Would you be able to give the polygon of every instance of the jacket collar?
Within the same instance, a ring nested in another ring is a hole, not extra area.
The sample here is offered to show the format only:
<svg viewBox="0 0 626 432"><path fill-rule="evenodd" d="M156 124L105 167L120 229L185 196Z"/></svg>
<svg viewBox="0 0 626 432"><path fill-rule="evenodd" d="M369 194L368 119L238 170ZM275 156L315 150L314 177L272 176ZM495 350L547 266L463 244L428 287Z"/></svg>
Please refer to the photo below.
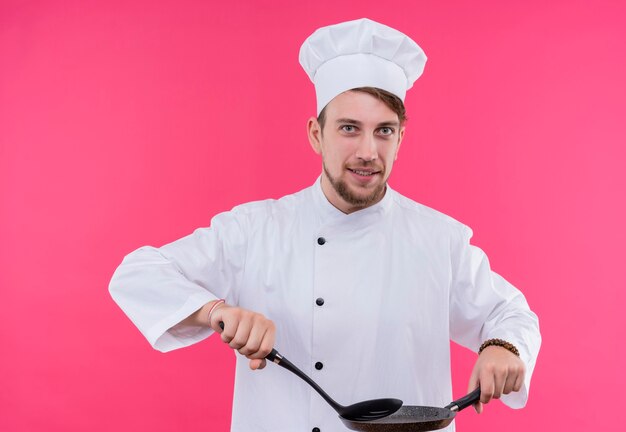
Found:
<svg viewBox="0 0 626 432"><path fill-rule="evenodd" d="M333 223L345 223L359 225L362 223L373 223L377 218L381 217L388 212L391 207L393 200L394 191L387 185L385 193L382 199L377 203L364 209L348 214L344 213L331 204L323 192L321 185L321 175L311 188L312 190L314 204L322 224Z"/></svg>

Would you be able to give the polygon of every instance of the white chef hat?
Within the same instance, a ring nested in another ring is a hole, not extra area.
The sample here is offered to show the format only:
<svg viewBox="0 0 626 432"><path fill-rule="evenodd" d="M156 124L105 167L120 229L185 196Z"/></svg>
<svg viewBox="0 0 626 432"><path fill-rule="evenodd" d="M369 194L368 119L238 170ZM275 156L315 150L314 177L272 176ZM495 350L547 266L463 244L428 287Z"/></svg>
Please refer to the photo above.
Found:
<svg viewBox="0 0 626 432"><path fill-rule="evenodd" d="M316 90L318 115L331 100L342 92L359 87L376 87L390 92L404 101L406 92L423 72L427 58L422 49L410 38L397 30L371 20L364 18L321 28L308 37L301 47L299 55L300 63L314 84Z"/></svg>

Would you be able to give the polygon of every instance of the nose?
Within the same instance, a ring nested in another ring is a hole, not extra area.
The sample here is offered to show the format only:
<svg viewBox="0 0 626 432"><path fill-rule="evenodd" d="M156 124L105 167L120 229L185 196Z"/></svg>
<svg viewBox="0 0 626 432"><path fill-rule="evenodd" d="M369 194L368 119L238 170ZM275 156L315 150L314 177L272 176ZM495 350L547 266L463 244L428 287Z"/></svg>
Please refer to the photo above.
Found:
<svg viewBox="0 0 626 432"><path fill-rule="evenodd" d="M359 141L356 153L356 157L364 161L372 161L378 159L377 145L375 137L370 135L366 135Z"/></svg>

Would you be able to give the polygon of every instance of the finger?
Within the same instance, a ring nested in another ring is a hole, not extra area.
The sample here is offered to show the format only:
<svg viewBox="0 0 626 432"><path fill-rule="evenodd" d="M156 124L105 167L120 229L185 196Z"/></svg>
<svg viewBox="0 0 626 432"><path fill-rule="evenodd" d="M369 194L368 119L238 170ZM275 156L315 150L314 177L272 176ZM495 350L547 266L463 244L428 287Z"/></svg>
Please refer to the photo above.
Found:
<svg viewBox="0 0 626 432"><path fill-rule="evenodd" d="M520 391L524 383L525 379L525 372L523 371L517 375L514 386L513 387L513 391L517 392Z"/></svg>
<svg viewBox="0 0 626 432"><path fill-rule="evenodd" d="M476 402L478 403L474 404L474 408L477 414L481 414L483 411L484 406L483 405L481 402Z"/></svg>
<svg viewBox="0 0 626 432"><path fill-rule="evenodd" d="M504 386L502 390L502 395L506 395L511 393L513 390L515 382L515 377L509 376L506 381Z"/></svg>
<svg viewBox="0 0 626 432"><path fill-rule="evenodd" d="M252 325L248 338L244 346L239 349L238 352L250 358L260 358L253 355L259 350L264 335L268 328L262 323L255 321Z"/></svg>
<svg viewBox="0 0 626 432"><path fill-rule="evenodd" d="M275 327L274 323L270 321L268 328L263 338L258 354L263 357L265 357L271 352L275 345Z"/></svg>
<svg viewBox="0 0 626 432"><path fill-rule="evenodd" d="M476 367L475 367L472 372L468 385L467 392L468 394L474 390L479 386L479 382ZM476 412L480 414L482 411L482 405L480 401L479 401L472 405L473 406Z"/></svg>
<svg viewBox="0 0 626 432"><path fill-rule="evenodd" d="M259 370L265 368L266 364L266 360L264 359L251 359L249 363L251 371L252 370Z"/></svg>
<svg viewBox="0 0 626 432"><path fill-rule="evenodd" d="M515 385L519 374L515 368L513 368L513 370L508 373L504 387L502 393L504 394L508 394L514 391Z"/></svg>
<svg viewBox="0 0 626 432"><path fill-rule="evenodd" d="M480 385L481 389L481 394L480 401L484 404L489 402L493 398L495 387L495 382L492 367L484 367L480 373L479 380Z"/></svg>
<svg viewBox="0 0 626 432"><path fill-rule="evenodd" d="M245 346L249 338L250 333L252 326L252 320L248 317L244 316L239 322L234 336L228 343L230 347L237 350Z"/></svg>
<svg viewBox="0 0 626 432"><path fill-rule="evenodd" d="M222 317L223 311L219 311L227 305L223 303L216 306L211 315L211 318L209 322L209 327L218 333L222 333L224 329L220 325L223 321Z"/></svg>
<svg viewBox="0 0 626 432"><path fill-rule="evenodd" d="M507 370L506 369L502 370L494 370L494 384L493 399L499 399L503 392L506 383L507 377Z"/></svg>
<svg viewBox="0 0 626 432"><path fill-rule="evenodd" d="M238 318L231 316L226 317L220 317L220 323L223 323L224 327L220 333L220 337L224 343L229 343L235 336L239 327L240 322ZM218 328L220 327L218 323Z"/></svg>
<svg viewBox="0 0 626 432"><path fill-rule="evenodd" d="M266 323L265 333L263 334L262 339L259 346L255 352L248 355L248 358L265 358L272 350L275 344L275 328L274 323L268 320Z"/></svg>
<svg viewBox="0 0 626 432"><path fill-rule="evenodd" d="M225 308L216 310L211 319L212 328L213 328L220 333L220 337L222 341L228 344L235 336L238 330L239 322L238 313L233 313L233 309ZM220 326L221 323L223 327Z"/></svg>

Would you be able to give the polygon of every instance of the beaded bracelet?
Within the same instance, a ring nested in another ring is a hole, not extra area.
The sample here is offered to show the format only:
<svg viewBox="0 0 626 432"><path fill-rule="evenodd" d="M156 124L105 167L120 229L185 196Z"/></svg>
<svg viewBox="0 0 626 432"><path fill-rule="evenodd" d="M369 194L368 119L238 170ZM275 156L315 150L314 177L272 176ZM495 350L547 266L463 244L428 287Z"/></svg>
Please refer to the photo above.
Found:
<svg viewBox="0 0 626 432"><path fill-rule="evenodd" d="M492 339L487 339L480 347L478 352L479 356L485 348L489 346L499 346L506 349L512 353L519 357L520 354L517 348L511 343L501 339L496 338Z"/></svg>
<svg viewBox="0 0 626 432"><path fill-rule="evenodd" d="M211 318L212 314L218 305L225 303L225 301L224 299L220 299L216 301L215 302L211 307L208 313L208 319L209 327L211 324Z"/></svg>

